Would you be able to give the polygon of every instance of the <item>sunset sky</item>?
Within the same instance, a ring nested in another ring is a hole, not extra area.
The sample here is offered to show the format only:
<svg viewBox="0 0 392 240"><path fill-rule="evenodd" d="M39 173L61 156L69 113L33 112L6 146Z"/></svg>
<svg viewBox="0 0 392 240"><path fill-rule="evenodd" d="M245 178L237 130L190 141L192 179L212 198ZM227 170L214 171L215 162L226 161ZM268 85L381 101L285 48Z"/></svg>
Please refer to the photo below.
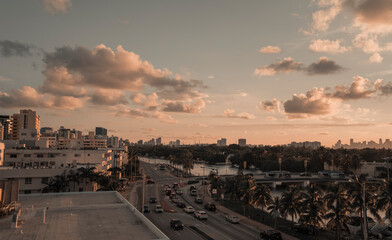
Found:
<svg viewBox="0 0 392 240"><path fill-rule="evenodd" d="M223 136L229 143L236 143L238 138L246 138L249 144L286 144L292 141L319 141L326 146L331 146L339 139L348 144L350 137L358 141L392 138L392 0L237 0L119 1L33 0L25 1L3 0L0 9L0 114L12 114L23 108L34 109L41 117L41 126L76 128L86 133L97 126L106 127L110 133L134 141L162 136L164 143L178 139L185 143L214 143Z"/></svg>

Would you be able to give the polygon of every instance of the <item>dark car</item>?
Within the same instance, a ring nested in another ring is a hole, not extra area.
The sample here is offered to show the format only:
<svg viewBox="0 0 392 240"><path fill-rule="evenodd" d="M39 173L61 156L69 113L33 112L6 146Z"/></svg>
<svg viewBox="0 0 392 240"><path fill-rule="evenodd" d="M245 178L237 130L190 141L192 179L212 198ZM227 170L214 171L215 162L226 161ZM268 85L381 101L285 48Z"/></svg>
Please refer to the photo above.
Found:
<svg viewBox="0 0 392 240"><path fill-rule="evenodd" d="M190 180L186 183L191 184L193 184L201 182L198 180Z"/></svg>
<svg viewBox="0 0 392 240"><path fill-rule="evenodd" d="M152 179L148 179L147 182L147 184L154 184L155 183Z"/></svg>
<svg viewBox="0 0 392 240"><path fill-rule="evenodd" d="M184 225L181 221L182 220L176 219L172 219L170 223L170 227L174 229L175 230L179 230L183 229Z"/></svg>
<svg viewBox="0 0 392 240"><path fill-rule="evenodd" d="M181 208L185 208L186 206L184 202L180 201L177 203L177 206Z"/></svg>
<svg viewBox="0 0 392 240"><path fill-rule="evenodd" d="M216 207L214 203L206 203L204 206L204 208L210 211L215 211L216 209Z"/></svg>
<svg viewBox="0 0 392 240"><path fill-rule="evenodd" d="M295 224L294 227L294 231L297 232L307 234L313 234L313 228L311 226L303 224Z"/></svg>
<svg viewBox="0 0 392 240"><path fill-rule="evenodd" d="M260 233L260 238L266 240L282 240L282 236L280 232L275 230L267 230L265 231Z"/></svg>
<svg viewBox="0 0 392 240"><path fill-rule="evenodd" d="M150 197L149 202L152 203L157 203L157 199L154 197Z"/></svg>
<svg viewBox="0 0 392 240"><path fill-rule="evenodd" d="M200 204L204 203L203 202L201 198L200 197L196 197L198 198L195 198L195 203Z"/></svg>
<svg viewBox="0 0 392 240"><path fill-rule="evenodd" d="M150 211L149 207L145 205L143 208L143 213L150 213Z"/></svg>

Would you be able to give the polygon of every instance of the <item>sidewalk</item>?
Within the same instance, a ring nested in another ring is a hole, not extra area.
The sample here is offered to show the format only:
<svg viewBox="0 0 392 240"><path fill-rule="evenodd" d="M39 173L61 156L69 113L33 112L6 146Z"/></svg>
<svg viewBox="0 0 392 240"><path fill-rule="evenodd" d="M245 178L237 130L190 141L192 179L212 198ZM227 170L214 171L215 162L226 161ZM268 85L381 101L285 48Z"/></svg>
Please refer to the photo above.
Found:
<svg viewBox="0 0 392 240"><path fill-rule="evenodd" d="M221 205L218 201L214 201L210 196L208 192L207 187L209 185L204 185L206 186L201 186L198 190L198 194L203 197L203 202L214 202L218 211L225 215L234 215L239 217L242 224L252 227L260 231L264 231L266 230L273 229L273 228L258 222L250 219L231 210ZM282 232L281 232L284 240L300 240L297 238L289 235Z"/></svg>

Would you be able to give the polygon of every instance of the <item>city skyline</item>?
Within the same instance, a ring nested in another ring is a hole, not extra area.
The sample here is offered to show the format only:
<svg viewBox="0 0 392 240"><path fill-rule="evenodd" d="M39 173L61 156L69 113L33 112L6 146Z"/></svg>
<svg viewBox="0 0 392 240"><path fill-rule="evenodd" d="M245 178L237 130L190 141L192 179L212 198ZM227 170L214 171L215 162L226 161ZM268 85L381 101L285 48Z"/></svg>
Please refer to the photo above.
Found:
<svg viewBox="0 0 392 240"><path fill-rule="evenodd" d="M0 11L0 29L3 33L0 39L0 115L11 115L21 109L32 109L41 115L41 126L57 128L64 126L87 132L100 125L113 135L133 141L162 137L163 142L180 139L182 143L216 143L218 139L226 138L228 143L236 143L240 139L246 139L246 144L278 145L293 142L317 141L330 148L339 139L346 143L351 138L366 141L392 138L392 124L390 111L392 89L391 74L392 30L391 3L386 0L351 0L248 1L243 3L235 1L153 1L129 1L108 4L104 1L44 0L21 3L5 0ZM28 9L23 15L20 9Z"/></svg>

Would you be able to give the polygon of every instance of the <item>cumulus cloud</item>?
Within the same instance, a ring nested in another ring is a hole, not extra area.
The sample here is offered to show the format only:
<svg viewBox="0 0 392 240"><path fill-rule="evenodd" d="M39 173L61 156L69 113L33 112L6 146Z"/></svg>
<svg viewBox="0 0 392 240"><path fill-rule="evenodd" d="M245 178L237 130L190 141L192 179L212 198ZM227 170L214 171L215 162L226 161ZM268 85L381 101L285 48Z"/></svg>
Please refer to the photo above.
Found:
<svg viewBox="0 0 392 240"><path fill-rule="evenodd" d="M162 122L170 124L174 124L179 123L169 115L165 113L157 111L153 112L153 113L145 111L144 111L141 109L135 109L127 107L126 108L120 109L117 113L116 115L119 116L125 116L133 118L154 118L159 120Z"/></svg>
<svg viewBox="0 0 392 240"><path fill-rule="evenodd" d="M97 89L97 90L93 92L89 101L94 104L97 105L109 105L111 106L121 104L125 104L129 103L125 96L122 92L118 90L104 89Z"/></svg>
<svg viewBox="0 0 392 240"><path fill-rule="evenodd" d="M0 91L0 107L5 108L35 107L38 108L49 108L68 109L72 110L83 106L82 100L71 97L55 96L51 96L38 93L35 89L29 86L25 86L20 89L11 90L10 94L6 93Z"/></svg>
<svg viewBox="0 0 392 240"><path fill-rule="evenodd" d="M223 114L223 117L228 118L234 118L250 120L248 119L254 119L255 117L254 115L246 112L242 112L242 113L235 114L235 110L231 109L226 109Z"/></svg>
<svg viewBox="0 0 392 240"><path fill-rule="evenodd" d="M326 58L327 57L322 57L316 62L311 64L306 68L302 63L294 61L292 58L283 58L285 59L269 65L261 66L254 71L254 74L260 76L268 76L275 75L279 73L288 73L292 71L301 71L305 72L309 75L315 75L320 74L318 75L333 74L339 72L345 68L339 65L335 62Z"/></svg>
<svg viewBox="0 0 392 240"><path fill-rule="evenodd" d="M200 113L202 108L206 107L205 106L205 101L201 99L198 100L198 101L191 103L186 103L182 101L171 101L167 100L162 103L162 110L166 112L173 112L192 113Z"/></svg>
<svg viewBox="0 0 392 240"><path fill-rule="evenodd" d="M0 52L1 56L5 57L18 56L24 57L25 56L31 56L32 54L31 49L32 51L33 46L15 41L5 40L1 40L0 43Z"/></svg>
<svg viewBox="0 0 392 240"><path fill-rule="evenodd" d="M315 39L317 40L312 40L311 44L309 45L309 49L314 52L323 52L336 54L337 53L343 53L349 51L350 49L349 47L341 46L341 41L343 40L338 39L334 41L329 40L325 39Z"/></svg>
<svg viewBox="0 0 392 240"><path fill-rule="evenodd" d="M372 63L380 63L382 62L384 58L378 53L374 53L373 55L369 57L369 61Z"/></svg>
<svg viewBox="0 0 392 240"><path fill-rule="evenodd" d="M64 13L68 10L67 9L71 7L71 4L72 6L71 0L41 0L44 6L45 11L51 14L60 13Z"/></svg>
<svg viewBox="0 0 392 240"><path fill-rule="evenodd" d="M279 112L280 110L280 101L274 98L273 100L268 100L260 102L260 104L263 110L270 112L275 112L275 111Z"/></svg>
<svg viewBox="0 0 392 240"><path fill-rule="evenodd" d="M323 88L314 88L306 92L306 94L294 94L292 98L284 103L284 109L287 114L287 118L302 118L309 117L315 115L325 115L330 113L333 109L333 105L337 104L337 101L334 100L326 95Z"/></svg>
<svg viewBox="0 0 392 240"><path fill-rule="evenodd" d="M260 67L255 70L255 75L264 76L275 75L278 73L288 73L292 71L298 71L302 69L302 63L294 61L292 58L288 57L289 58L284 58L283 60L269 65L263 66Z"/></svg>
<svg viewBox="0 0 392 240"><path fill-rule="evenodd" d="M338 98L345 100L361 99L366 98L370 98L376 91L376 90L370 80L366 78L364 78L360 76L355 76L353 81L349 87L344 87L346 86L340 85L335 87L335 91L332 95L333 97Z"/></svg>
<svg viewBox="0 0 392 240"><path fill-rule="evenodd" d="M378 24L387 25L392 25L392 2L389 0L367 0L363 1L356 5L355 5L359 1L350 0L351 4L354 8L356 13L356 21L363 23L374 25L380 25Z"/></svg>
<svg viewBox="0 0 392 240"><path fill-rule="evenodd" d="M339 72L344 69L343 68L335 62L326 58L327 57L321 57L318 62L313 63L309 65L306 69L307 74L310 75L314 75L321 74L319 75L331 74Z"/></svg>
<svg viewBox="0 0 392 240"><path fill-rule="evenodd" d="M383 80L379 79L374 85L377 90L381 96L388 96L392 95L392 84L391 82L383 83Z"/></svg>
<svg viewBox="0 0 392 240"><path fill-rule="evenodd" d="M270 46L262 47L259 51L260 53L264 53L268 54L275 53L279 53L283 51L277 46L273 46L269 45Z"/></svg>
<svg viewBox="0 0 392 240"><path fill-rule="evenodd" d="M312 30L315 31L320 32L324 32L328 30L331 23L342 10L342 2L338 0L319 0L318 2L318 6L323 9L317 11L312 14Z"/></svg>

